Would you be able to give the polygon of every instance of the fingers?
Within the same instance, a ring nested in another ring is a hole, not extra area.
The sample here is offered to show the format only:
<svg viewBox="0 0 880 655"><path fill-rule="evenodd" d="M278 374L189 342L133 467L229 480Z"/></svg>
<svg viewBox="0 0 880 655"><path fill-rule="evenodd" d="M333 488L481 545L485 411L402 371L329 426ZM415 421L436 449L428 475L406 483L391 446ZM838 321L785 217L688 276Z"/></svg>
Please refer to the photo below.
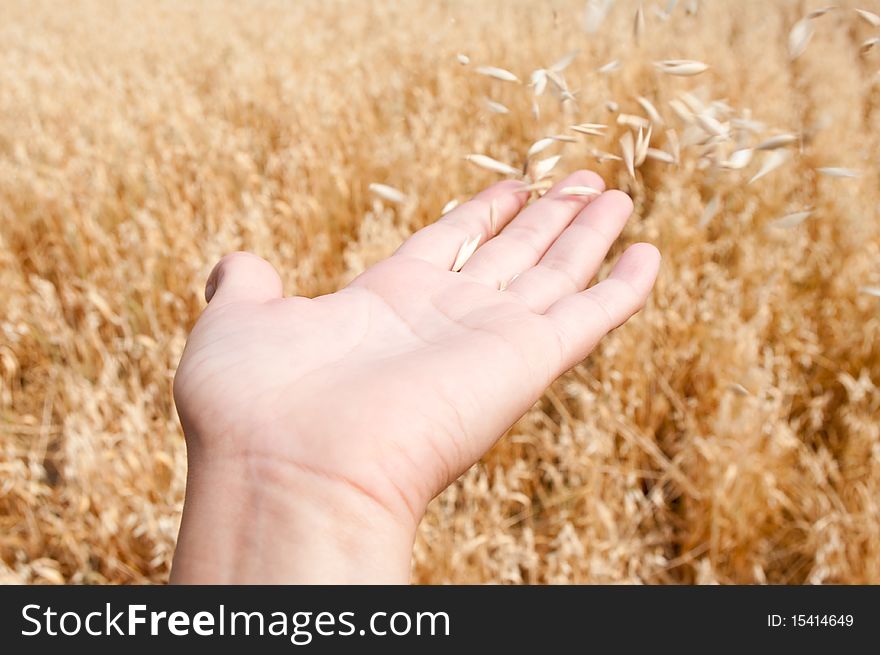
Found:
<svg viewBox="0 0 880 655"><path fill-rule="evenodd" d="M491 209L494 200L495 228L496 233L517 214L528 199L528 192L518 191L524 184L514 180L507 180L493 185L477 195L471 200L454 209L434 223L418 231L402 244L395 254L422 259L441 267L451 269L459 251L465 241L480 235L480 245L493 236Z"/></svg>
<svg viewBox="0 0 880 655"><path fill-rule="evenodd" d="M604 189L604 182L597 174L587 171L578 171L558 183L540 199L525 209L495 238L478 248L462 269L464 273L496 288L509 281L511 277L534 265L562 231L586 205L590 201L590 197L566 195L561 193L562 188L574 186L589 186L600 191Z"/></svg>
<svg viewBox="0 0 880 655"><path fill-rule="evenodd" d="M562 371L566 370L587 356L601 338L611 330L622 324L642 308L653 286L660 265L660 254L654 246L646 243L640 243L632 246L625 251L607 278L589 289L563 298L550 306L545 315L552 323L557 332L562 348Z"/></svg>
<svg viewBox="0 0 880 655"><path fill-rule="evenodd" d="M612 190L602 194L581 211L574 220L560 235L537 265L521 273L508 287L508 291L522 298L533 311L542 313L559 298L583 290L597 273L610 247L619 235L631 213L633 206L630 197L621 191Z"/></svg>
<svg viewBox="0 0 880 655"><path fill-rule="evenodd" d="M282 285L280 277L271 264L256 255L246 252L235 252L225 256L215 265L206 283L205 294L206 301L213 306L242 301L257 302L264 302L282 297Z"/></svg>

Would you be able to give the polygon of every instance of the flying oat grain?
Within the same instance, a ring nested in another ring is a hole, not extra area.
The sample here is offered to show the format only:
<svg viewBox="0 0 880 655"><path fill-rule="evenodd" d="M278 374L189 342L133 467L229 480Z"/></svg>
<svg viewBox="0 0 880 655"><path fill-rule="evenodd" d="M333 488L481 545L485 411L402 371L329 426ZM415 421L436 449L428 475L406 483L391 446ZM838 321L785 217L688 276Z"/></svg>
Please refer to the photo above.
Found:
<svg viewBox="0 0 880 655"><path fill-rule="evenodd" d="M698 223L699 227L702 228L706 227L718 213L721 207L721 203L719 194L715 194L705 206Z"/></svg>
<svg viewBox="0 0 880 655"><path fill-rule="evenodd" d="M555 139L552 137L545 137L533 143L529 148L527 152L527 157L531 157L538 154L549 147L555 143Z"/></svg>
<svg viewBox="0 0 880 655"><path fill-rule="evenodd" d="M649 125L646 130L640 127L639 130L634 149L634 166L637 167L641 166L644 162L647 156L647 151L649 147L653 130L653 126Z"/></svg>
<svg viewBox="0 0 880 655"><path fill-rule="evenodd" d="M655 67L662 73L675 76L693 76L705 72L710 67L706 64L698 61L690 60L666 60L654 62Z"/></svg>
<svg viewBox="0 0 880 655"><path fill-rule="evenodd" d="M687 105L694 114L701 114L710 111L706 106L704 102L694 94L689 92L682 92L679 96L682 101Z"/></svg>
<svg viewBox="0 0 880 655"><path fill-rule="evenodd" d="M593 123L582 123L584 124L573 125L569 126L569 129L582 134L593 136L604 136L607 126L603 124Z"/></svg>
<svg viewBox="0 0 880 655"><path fill-rule="evenodd" d="M720 167L731 170L739 170L746 167L751 161L753 154L753 150L750 148L744 148L733 151L727 160L720 163Z"/></svg>
<svg viewBox="0 0 880 655"><path fill-rule="evenodd" d="M762 122L746 117L734 117L730 119L732 126L750 133L755 134L766 130L766 126Z"/></svg>
<svg viewBox="0 0 880 655"><path fill-rule="evenodd" d="M474 69L474 71L479 74L499 80L518 83L520 80L515 74L505 69L489 66L480 66Z"/></svg>
<svg viewBox="0 0 880 655"><path fill-rule="evenodd" d="M798 136L794 134L781 134L769 138L761 142L755 146L755 150L772 150L792 144L798 141Z"/></svg>
<svg viewBox="0 0 880 655"><path fill-rule="evenodd" d="M646 154L646 158L670 164L675 164L675 159L673 155L665 151L658 149L648 147Z"/></svg>
<svg viewBox="0 0 880 655"><path fill-rule="evenodd" d="M729 104L722 100L712 100L711 104L711 108L715 115L718 115L723 117L727 117L733 114L734 110Z"/></svg>
<svg viewBox="0 0 880 655"><path fill-rule="evenodd" d="M859 288L860 292L876 297L880 297L880 287L867 286L863 286Z"/></svg>
<svg viewBox="0 0 880 655"><path fill-rule="evenodd" d="M726 136L728 133L728 129L719 121L707 113L695 114L695 119L698 125L708 134L713 136L722 137Z"/></svg>
<svg viewBox="0 0 880 655"><path fill-rule="evenodd" d="M546 68L545 73L547 78L560 92L564 92L568 90L567 84L561 74Z"/></svg>
<svg viewBox="0 0 880 655"><path fill-rule="evenodd" d="M464 66L464 65L468 65L470 63L470 59L467 55L459 53L456 56L459 63Z"/></svg>
<svg viewBox="0 0 880 655"><path fill-rule="evenodd" d="M818 18L836 9L836 6L827 6L809 12L806 17L810 19Z"/></svg>
<svg viewBox="0 0 880 655"><path fill-rule="evenodd" d="M589 0L584 13L583 24L584 31L589 34L595 34L600 28L613 4L614 0Z"/></svg>
<svg viewBox="0 0 880 655"><path fill-rule="evenodd" d="M855 178L861 175L860 171L853 169L837 167L821 167L816 169L819 173L830 177L841 178Z"/></svg>
<svg viewBox="0 0 880 655"><path fill-rule="evenodd" d="M406 197L404 193L393 187L385 184L377 183L370 183L368 189L379 197L390 202L397 203L402 203L406 201Z"/></svg>
<svg viewBox="0 0 880 655"><path fill-rule="evenodd" d="M766 225L770 228L792 228L797 226L804 222L812 213L813 210L805 210L801 211L790 213L772 221Z"/></svg>
<svg viewBox="0 0 880 655"><path fill-rule="evenodd" d="M502 174L507 175L519 176L521 171L509 165L482 154L470 154L465 157L466 160L479 167L488 170Z"/></svg>
<svg viewBox="0 0 880 655"><path fill-rule="evenodd" d="M531 168L532 175L535 180L540 180L548 176L549 174L561 159L561 155L558 155L537 161Z"/></svg>
<svg viewBox="0 0 880 655"><path fill-rule="evenodd" d="M633 33L634 39L638 42L639 38L645 31L645 19L642 5L640 4L637 8L634 19L633 28Z"/></svg>
<svg viewBox="0 0 880 655"><path fill-rule="evenodd" d="M572 50L565 55L549 67L549 70L557 73L561 72L569 66L580 52L577 50Z"/></svg>
<svg viewBox="0 0 880 655"><path fill-rule="evenodd" d="M795 23L789 34L789 57L793 60L799 57L805 50L814 33L812 21L809 17L804 17Z"/></svg>
<svg viewBox="0 0 880 655"><path fill-rule="evenodd" d="M546 88L548 79L545 69L538 69L533 71L530 78L530 83L533 88L534 96L541 96Z"/></svg>
<svg viewBox="0 0 880 655"><path fill-rule="evenodd" d="M621 67L621 63L619 59L614 59L601 66L596 71L601 74L606 74L614 71Z"/></svg>
<svg viewBox="0 0 880 655"><path fill-rule="evenodd" d="M639 95L636 99L639 104L648 116L650 120L658 126L663 126L664 122L661 116L653 103L643 96Z"/></svg>
<svg viewBox="0 0 880 655"><path fill-rule="evenodd" d="M617 124L631 127L635 129L646 128L650 125L650 121L640 116L622 113L617 115Z"/></svg>
<svg viewBox="0 0 880 655"><path fill-rule="evenodd" d="M668 103L670 107L676 115L681 121L689 124L694 122L694 114L680 99L671 99Z"/></svg>
<svg viewBox="0 0 880 655"><path fill-rule="evenodd" d="M749 185L780 167L788 160L789 156L788 151L782 150L772 150L767 152L762 165L758 172L748 181Z"/></svg>
<svg viewBox="0 0 880 655"><path fill-rule="evenodd" d="M861 9L855 9L856 13L865 21L871 25L871 26L876 28L880 27L880 15L870 11Z"/></svg>
<svg viewBox="0 0 880 655"><path fill-rule="evenodd" d="M740 396L747 396L751 395L748 389L743 385L739 383L733 382L728 385L728 388L736 394Z"/></svg>
<svg viewBox="0 0 880 655"><path fill-rule="evenodd" d="M864 55L868 53L872 48L880 43L880 37L873 37L866 40L861 44L860 49L860 54Z"/></svg>
<svg viewBox="0 0 880 655"><path fill-rule="evenodd" d="M566 89L561 92L561 102L564 106L565 101L566 102L576 103L576 99L574 93L567 89Z"/></svg>
<svg viewBox="0 0 880 655"><path fill-rule="evenodd" d="M591 149L590 154L598 161L596 162L602 163L606 161L623 161L622 157L618 155L596 149Z"/></svg>
<svg viewBox="0 0 880 655"><path fill-rule="evenodd" d="M494 113L503 114L509 114L510 110L506 106L501 103L492 100L487 97L485 101L489 110Z"/></svg>

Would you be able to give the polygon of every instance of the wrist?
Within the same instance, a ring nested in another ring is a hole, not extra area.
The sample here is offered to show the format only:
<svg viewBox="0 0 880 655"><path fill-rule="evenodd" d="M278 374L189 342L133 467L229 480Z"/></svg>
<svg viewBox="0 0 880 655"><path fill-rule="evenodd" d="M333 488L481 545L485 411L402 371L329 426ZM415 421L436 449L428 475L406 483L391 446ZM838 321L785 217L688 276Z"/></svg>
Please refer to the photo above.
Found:
<svg viewBox="0 0 880 655"><path fill-rule="evenodd" d="M406 584L409 580L411 554L416 526L404 524L373 500L340 482L267 457L243 457L207 461L191 458L187 478L186 498L171 578L172 583L213 584Z"/></svg>

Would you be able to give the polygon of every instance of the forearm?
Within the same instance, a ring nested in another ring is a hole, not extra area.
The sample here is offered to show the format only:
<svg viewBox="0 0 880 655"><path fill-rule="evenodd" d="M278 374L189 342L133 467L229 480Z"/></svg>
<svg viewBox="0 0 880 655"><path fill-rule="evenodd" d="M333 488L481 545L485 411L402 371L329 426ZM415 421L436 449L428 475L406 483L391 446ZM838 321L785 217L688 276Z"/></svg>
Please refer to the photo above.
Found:
<svg viewBox="0 0 880 655"><path fill-rule="evenodd" d="M172 583L193 584L334 584L404 584L409 582L411 550L415 530L398 522L370 499L352 492L339 483L273 463L231 460L207 462L190 461L185 504L171 578Z"/></svg>

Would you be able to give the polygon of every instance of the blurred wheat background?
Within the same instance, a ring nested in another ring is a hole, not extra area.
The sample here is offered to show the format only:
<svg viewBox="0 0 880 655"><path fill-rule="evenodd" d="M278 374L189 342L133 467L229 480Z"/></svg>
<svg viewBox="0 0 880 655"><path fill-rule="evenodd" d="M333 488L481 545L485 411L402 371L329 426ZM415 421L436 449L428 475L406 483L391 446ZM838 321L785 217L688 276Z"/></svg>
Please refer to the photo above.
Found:
<svg viewBox="0 0 880 655"><path fill-rule="evenodd" d="M290 295L332 292L442 211L501 177L463 159L481 153L521 169L532 142L565 134L532 160L562 155L550 177L586 166L634 196L636 211L621 241L650 240L665 254L660 280L645 312L606 339L590 359L560 380L487 456L433 503L416 542L413 579L418 582L880 583L880 192L877 167L880 139L880 23L877 0L860 0L823 13L815 1L441 1L0 1L0 579L9 582L137 583L166 581L183 498L186 454L171 395L171 380L187 334L202 307L203 282L215 261L228 250L251 249L278 267ZM670 58L704 62L709 68L694 76L667 75L653 64ZM370 183L389 184L406 196L398 203L370 192ZM480 65L506 68L521 84L479 74ZM608 125L594 136L569 129L582 122ZM626 153L642 126L641 156ZM643 159L647 123L651 123L651 156Z"/></svg>

